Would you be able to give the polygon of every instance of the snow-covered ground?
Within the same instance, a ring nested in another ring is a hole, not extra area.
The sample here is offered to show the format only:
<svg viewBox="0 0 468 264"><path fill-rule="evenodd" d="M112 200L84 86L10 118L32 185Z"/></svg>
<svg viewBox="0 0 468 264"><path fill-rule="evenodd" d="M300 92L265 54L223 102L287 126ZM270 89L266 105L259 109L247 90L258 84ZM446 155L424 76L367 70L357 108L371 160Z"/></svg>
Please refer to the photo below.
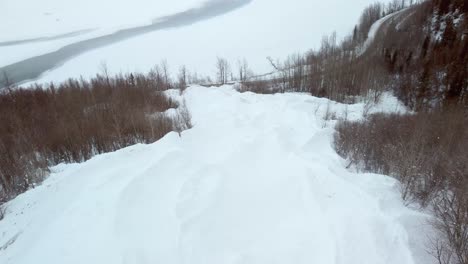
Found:
<svg viewBox="0 0 468 264"><path fill-rule="evenodd" d="M404 206L399 194L398 181L382 175L354 173L345 169L346 162L336 154L332 146L333 125L335 120L323 120L328 109L334 119L346 117L355 120L362 118L364 104L345 105L301 94L259 95L248 93L240 94L230 86L218 88L190 87L183 96L193 116L194 128L179 134L171 133L152 145L137 145L112 153L100 155L82 164L61 165L53 168L54 173L40 186L21 195L8 204L6 219L0 222L0 264L43 263L56 264L107 263L164 263L168 264L271 263L399 264L432 263L424 250L428 216ZM388 95L370 111L405 111L397 100Z"/></svg>
<svg viewBox="0 0 468 264"><path fill-rule="evenodd" d="M339 38L351 32L365 6L372 3L372 0L355 0L351 1L333 0L329 1L313 0L253 0L250 4L225 15L191 25L174 29L153 32L97 49L78 56L43 76L40 81L61 81L70 77L91 76L100 71L101 62L107 63L110 72L147 71L162 60L167 58L172 74L176 74L180 66L185 65L192 72L197 72L199 76L214 76L216 57L226 57L234 69L238 60L247 59L253 71L259 74L272 71L270 63L265 59L269 56L282 59L294 52L305 52L310 49L319 47L323 35L336 31ZM0 53L8 54L8 59L0 60L0 65L5 65L35 53L38 55L64 45L57 42L49 47L44 43L42 49L37 46L19 47L15 52L14 46L4 50L0 46ZM113 25L121 23L117 18L111 16L106 18ZM167 2L155 1L161 6L172 5L178 1ZM138 17L135 12L127 12ZM157 12L151 17L158 17ZM233 0L217 0L229 2ZM95 30L89 34L96 34Z"/></svg>
<svg viewBox="0 0 468 264"><path fill-rule="evenodd" d="M53 0L39 0L35 1L25 0L1 0L0 5L2 12L0 19L0 42L20 40L44 37L49 37L87 29L109 29L124 28L141 25L150 24L156 18L178 12L180 12L198 5L204 0L175 0L171 1L165 0Z"/></svg>

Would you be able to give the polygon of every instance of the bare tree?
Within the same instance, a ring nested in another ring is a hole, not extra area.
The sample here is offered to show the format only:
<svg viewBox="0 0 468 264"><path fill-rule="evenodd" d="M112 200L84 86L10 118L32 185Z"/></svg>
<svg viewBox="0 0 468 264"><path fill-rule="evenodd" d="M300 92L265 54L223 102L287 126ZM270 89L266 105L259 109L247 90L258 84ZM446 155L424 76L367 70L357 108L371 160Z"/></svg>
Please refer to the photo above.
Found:
<svg viewBox="0 0 468 264"><path fill-rule="evenodd" d="M165 89L169 89L171 87L170 82L170 78L169 67L168 63L166 59L163 59L161 62L161 68L164 80L165 88Z"/></svg>
<svg viewBox="0 0 468 264"><path fill-rule="evenodd" d="M159 65L155 65L150 71L148 75L149 79L151 80L155 88L159 90L164 90L164 78L161 69Z"/></svg>
<svg viewBox="0 0 468 264"><path fill-rule="evenodd" d="M10 93L11 93L14 85L13 81L9 78L8 74L7 74L4 70L2 74L3 76L3 77L0 83L0 93L2 89L4 89Z"/></svg>
<svg viewBox="0 0 468 264"><path fill-rule="evenodd" d="M188 73L187 69L185 65L184 65L179 68L178 80L178 84L179 88L181 91L185 90L185 89L187 85Z"/></svg>
<svg viewBox="0 0 468 264"><path fill-rule="evenodd" d="M238 60L237 64L238 64L239 81L242 83L244 83L247 81L249 72L249 67L246 59L245 58L242 60Z"/></svg>
<svg viewBox="0 0 468 264"><path fill-rule="evenodd" d="M217 57L216 65L217 73L217 79L220 85L221 84L225 84L229 81L228 80L230 73L230 66L226 58Z"/></svg>

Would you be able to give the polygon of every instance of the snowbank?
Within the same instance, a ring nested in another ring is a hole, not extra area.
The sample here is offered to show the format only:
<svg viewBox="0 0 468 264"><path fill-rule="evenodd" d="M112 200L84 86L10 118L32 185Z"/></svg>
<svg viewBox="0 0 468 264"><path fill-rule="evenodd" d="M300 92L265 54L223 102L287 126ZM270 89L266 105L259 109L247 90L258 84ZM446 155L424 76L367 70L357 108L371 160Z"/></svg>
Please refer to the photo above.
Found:
<svg viewBox="0 0 468 264"><path fill-rule="evenodd" d="M228 87L214 88L190 87L183 96L193 116L194 128L179 135L173 132L152 145L137 145L116 152L98 156L82 164L61 165L54 168L54 172L41 186L22 195L9 203L6 217L0 224L0 263L69 263L190 263L194 264L245 263L294 263L399 264L428 263L419 239L425 238L421 228L427 220L423 214L406 208L400 198L397 182L392 178L380 175L351 173L345 169L345 161L336 154L332 146L333 120L346 114L351 119L362 118L363 104L348 106L301 94L259 95L248 93L241 94ZM394 111L394 104L384 100L375 108L381 111ZM324 116L334 116L328 122Z"/></svg>

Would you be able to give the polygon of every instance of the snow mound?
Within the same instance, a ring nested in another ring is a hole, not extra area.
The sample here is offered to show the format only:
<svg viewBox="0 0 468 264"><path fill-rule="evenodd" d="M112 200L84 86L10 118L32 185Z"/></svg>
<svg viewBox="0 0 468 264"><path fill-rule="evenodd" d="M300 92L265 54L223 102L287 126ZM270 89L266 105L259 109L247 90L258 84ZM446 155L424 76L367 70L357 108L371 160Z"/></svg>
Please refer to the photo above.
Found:
<svg viewBox="0 0 468 264"><path fill-rule="evenodd" d="M362 119L363 104L348 106L300 94L264 95L237 92L231 87L211 88L189 87L182 97L193 115L194 128L181 134L171 133L154 144L133 146L116 152L97 156L86 163L56 166L51 176L40 186L18 197L9 203L6 218L0 222L0 263L68 263L135 263L213 264L226 263L319 263L374 264L385 263L412 264L424 257L413 241L422 235L407 227L419 227L425 220L424 216L405 207L399 197L398 182L389 177L380 175L351 173L345 169L345 161L336 154L332 146L333 123L346 113L349 118ZM384 99L377 109L393 112L393 103L388 108ZM322 119L331 111L335 114L329 121Z"/></svg>

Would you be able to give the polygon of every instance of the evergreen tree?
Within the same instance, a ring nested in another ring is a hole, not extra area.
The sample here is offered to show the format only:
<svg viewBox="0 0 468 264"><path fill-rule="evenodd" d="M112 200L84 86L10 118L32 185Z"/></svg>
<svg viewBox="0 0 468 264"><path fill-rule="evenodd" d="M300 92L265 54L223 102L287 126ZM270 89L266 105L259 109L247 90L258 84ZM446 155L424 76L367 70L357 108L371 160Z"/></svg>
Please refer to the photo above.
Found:
<svg viewBox="0 0 468 264"><path fill-rule="evenodd" d="M416 102L416 110L419 111L425 109L427 105L428 100L430 96L431 70L431 63L427 61L424 65L424 67L419 79L419 81Z"/></svg>
<svg viewBox="0 0 468 264"><path fill-rule="evenodd" d="M454 26L453 19L450 17L449 16L446 20L446 27L443 34L442 41L442 45L449 48L453 47L453 45L457 38L457 34L456 30Z"/></svg>
<svg viewBox="0 0 468 264"><path fill-rule="evenodd" d="M426 37L423 43L421 50L421 58L424 59L426 57L428 50L430 42L430 36L426 36Z"/></svg>
<svg viewBox="0 0 468 264"><path fill-rule="evenodd" d="M449 10L451 2L450 0L439 0L438 11L439 9L439 15L442 15L447 13L451 10Z"/></svg>

